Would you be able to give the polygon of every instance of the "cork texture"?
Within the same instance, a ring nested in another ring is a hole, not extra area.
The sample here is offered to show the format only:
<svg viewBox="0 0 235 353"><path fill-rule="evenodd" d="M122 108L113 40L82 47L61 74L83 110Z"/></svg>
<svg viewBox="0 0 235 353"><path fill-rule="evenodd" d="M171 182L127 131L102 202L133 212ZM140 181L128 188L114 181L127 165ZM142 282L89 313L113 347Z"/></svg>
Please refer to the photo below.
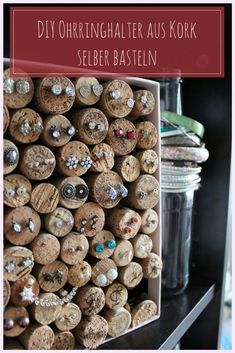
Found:
<svg viewBox="0 0 235 353"><path fill-rule="evenodd" d="M142 121L144 122L139 122L135 124L135 126L138 138L137 141L137 148L142 149L150 149L156 146L158 139L158 134L156 126L150 121Z"/></svg>
<svg viewBox="0 0 235 353"><path fill-rule="evenodd" d="M95 77L81 77L72 80L73 84L74 84L76 93L75 98L75 104L81 106L88 106L96 104L100 99L100 97L103 91L103 87Z"/></svg>
<svg viewBox="0 0 235 353"><path fill-rule="evenodd" d="M3 163L4 161L3 168L3 174L6 175L13 172L17 166L19 161L19 151L17 147L12 141L5 139L4 138L3 145L4 150L3 153Z"/></svg>
<svg viewBox="0 0 235 353"><path fill-rule="evenodd" d="M72 230L74 223L74 219L72 213L68 209L61 207L57 207L54 211L48 214L46 214L43 220L43 223L46 230L57 237L62 237L66 235Z"/></svg>
<svg viewBox="0 0 235 353"><path fill-rule="evenodd" d="M59 200L59 190L53 185L49 183L41 183L34 187L31 194L30 202L32 206L36 211L40 213L45 214L53 212L56 208L58 204Z"/></svg>
<svg viewBox="0 0 235 353"><path fill-rule="evenodd" d="M75 303L78 305L81 310L82 314L86 316L92 316L98 314L103 308L105 304L105 297L104 293L102 289L94 286L87 285L78 292L74 299Z"/></svg>
<svg viewBox="0 0 235 353"><path fill-rule="evenodd" d="M4 179L4 204L10 207L14 208L23 206L27 204L30 200L31 193L32 189L31 183L27 178L20 174L9 174L11 175L7 175Z"/></svg>
<svg viewBox="0 0 235 353"><path fill-rule="evenodd" d="M84 234L87 237L93 237L103 229L105 222L105 215L104 211L101 206L94 202L86 202L86 203L77 209L73 212L74 218L74 224L77 231Z"/></svg>
<svg viewBox="0 0 235 353"><path fill-rule="evenodd" d="M16 337L18 336L25 331L25 330L27 326L23 327L23 325L20 325L19 320L19 319L23 317L28 319L29 321L29 316L28 312L26 308L22 306L13 306L11 305L5 309L4 314L4 322L8 320L13 320L14 322L14 326L10 329L4 329L4 336L11 337Z"/></svg>
<svg viewBox="0 0 235 353"><path fill-rule="evenodd" d="M61 244L60 257L63 262L70 265L74 265L83 260L86 256L88 252L89 246L89 244L87 238L83 235L76 232L72 232L67 235L61 239Z"/></svg>
<svg viewBox="0 0 235 353"><path fill-rule="evenodd" d="M104 143L101 143L96 145L90 149L91 155L91 157L93 161L93 163L91 167L91 171L98 172L106 172L110 170L114 167L114 154L113 150L108 144Z"/></svg>
<svg viewBox="0 0 235 353"><path fill-rule="evenodd" d="M157 311L157 307L156 303L151 300L146 300L142 302L135 307L132 312L132 322L131 326L134 327L138 326L146 321L148 321L156 315Z"/></svg>
<svg viewBox="0 0 235 353"><path fill-rule="evenodd" d="M43 131L41 137L42 140L45 144L46 145L50 147L59 147L64 145L68 143L70 140L72 136L66 132L72 126L69 120L64 116L59 114L60 115L50 115L43 119Z"/></svg>
<svg viewBox="0 0 235 353"><path fill-rule="evenodd" d="M25 276L31 272L34 264L34 261L32 252L27 248L19 246L12 246L5 249L4 250L4 278L8 280L9 281L13 281L13 282L24 276Z"/></svg>

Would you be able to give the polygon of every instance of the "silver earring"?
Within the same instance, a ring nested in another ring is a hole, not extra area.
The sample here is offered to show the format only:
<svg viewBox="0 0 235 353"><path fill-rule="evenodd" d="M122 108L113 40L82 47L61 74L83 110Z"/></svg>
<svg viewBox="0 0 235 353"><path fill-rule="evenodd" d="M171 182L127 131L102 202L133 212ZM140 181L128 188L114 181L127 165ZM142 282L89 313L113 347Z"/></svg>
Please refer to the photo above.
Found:
<svg viewBox="0 0 235 353"><path fill-rule="evenodd" d="M13 229L16 233L20 233L22 229L21 225L18 223L13 221L12 223L12 227Z"/></svg>

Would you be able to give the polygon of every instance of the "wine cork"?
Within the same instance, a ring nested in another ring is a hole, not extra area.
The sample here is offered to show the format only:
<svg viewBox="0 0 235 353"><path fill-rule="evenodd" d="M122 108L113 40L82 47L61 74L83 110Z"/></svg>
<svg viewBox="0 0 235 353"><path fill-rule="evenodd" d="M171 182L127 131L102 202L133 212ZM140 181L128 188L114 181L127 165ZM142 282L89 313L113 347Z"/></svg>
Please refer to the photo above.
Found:
<svg viewBox="0 0 235 353"><path fill-rule="evenodd" d="M43 128L44 128L41 136L42 140L47 146L52 147L59 147L64 145L67 144L75 133L75 128L65 116L61 115L49 115L44 119L43 124Z"/></svg>
<svg viewBox="0 0 235 353"><path fill-rule="evenodd" d="M63 146L59 148L56 154L57 166L58 171L63 174L67 176L80 176L87 172L91 166L92 162L89 149L83 142L77 141L71 141Z"/></svg>
<svg viewBox="0 0 235 353"><path fill-rule="evenodd" d="M124 286L120 283L113 283L113 284L106 288L105 291L105 306L109 308L110 309L118 309L125 306L126 305L128 297L128 292L125 286Z"/></svg>
<svg viewBox="0 0 235 353"><path fill-rule="evenodd" d="M10 299L11 293L11 288L9 283L7 279L4 278L3 281L3 299L4 307L6 307Z"/></svg>
<svg viewBox="0 0 235 353"><path fill-rule="evenodd" d="M112 149L109 145L104 143L100 143L91 148L90 153L91 151L91 158L93 162L91 167L91 171L98 172L106 172L112 169L114 165L114 153Z"/></svg>
<svg viewBox="0 0 235 353"><path fill-rule="evenodd" d="M154 253L150 253L147 257L139 261L143 269L143 276L148 279L157 278L161 272L162 268L162 263L161 259L158 255Z"/></svg>
<svg viewBox="0 0 235 353"><path fill-rule="evenodd" d="M30 321L29 319L29 315L26 309L22 306L10 306L5 309L4 314L4 335L8 337L16 337L20 335L29 325Z"/></svg>
<svg viewBox="0 0 235 353"><path fill-rule="evenodd" d="M60 207L57 207L54 211L50 213L45 215L44 222L44 226L47 231L52 234L58 237L62 237L66 235L72 230L74 223L74 219L72 214L68 209Z"/></svg>
<svg viewBox="0 0 235 353"><path fill-rule="evenodd" d="M157 129L153 123L149 121L143 121L135 124L136 132L138 137L137 139L137 143L136 147L140 149L150 149L156 146L158 138L158 134Z"/></svg>
<svg viewBox="0 0 235 353"><path fill-rule="evenodd" d="M89 349L94 349L96 348L103 343L106 338L108 331L108 324L106 320L102 317L99 315L93 315L95 316L87 317L83 317L81 321L78 325L73 331L74 334L76 339L85 347Z"/></svg>
<svg viewBox="0 0 235 353"><path fill-rule="evenodd" d="M126 119L117 119L113 121L112 121L110 125L109 126L108 133L106 137L105 142L110 145L113 150L115 154L115 155L120 156L126 155L130 153L135 149L137 142L137 132L135 127L134 124Z"/></svg>
<svg viewBox="0 0 235 353"><path fill-rule="evenodd" d="M29 75L21 70L22 76L23 77L12 77L10 74L10 70L9 68L5 70L4 71L4 80L3 84L4 96L4 102L8 108L15 109L22 108L24 107L31 102L34 92L34 85L32 79L28 76Z"/></svg>
<svg viewBox="0 0 235 353"><path fill-rule="evenodd" d="M127 331L130 326L132 318L130 313L124 308L118 308L120 309L110 310L106 311L104 317L106 320L108 324L108 335L112 337L116 337L122 334Z"/></svg>
<svg viewBox="0 0 235 353"><path fill-rule="evenodd" d="M75 87L75 104L77 105L84 106L88 106L96 104L99 100L103 91L103 87L98 81L95 77L82 77L74 79L72 81Z"/></svg>
<svg viewBox="0 0 235 353"><path fill-rule="evenodd" d="M88 262L84 261L81 261L74 265L69 268L68 277L68 283L76 287L82 287L88 283L91 278L91 273L92 273L90 264Z"/></svg>
<svg viewBox="0 0 235 353"><path fill-rule="evenodd" d="M30 243L38 234L40 230L41 225L41 221L39 216L37 212L31 208L27 206L17 207L17 208L6 211L4 219L4 224L5 236L7 240L11 243L15 245L25 245Z"/></svg>
<svg viewBox="0 0 235 353"><path fill-rule="evenodd" d="M61 331L69 331L73 329L78 325L81 320L81 316L82 317L80 308L74 303L68 303L64 305L63 306L60 313L60 314L55 321L55 324L57 328Z"/></svg>
<svg viewBox="0 0 235 353"><path fill-rule="evenodd" d="M12 208L21 207L28 203L30 201L30 197L32 189L31 183L30 182L27 178L20 174L10 174L4 178L4 204Z"/></svg>
<svg viewBox="0 0 235 353"><path fill-rule="evenodd" d="M94 286L86 285L88 286L83 287L76 295L74 299L75 303L80 307L82 314L88 316L92 316L100 312L103 308L105 304L105 297L104 293L102 289Z"/></svg>
<svg viewBox="0 0 235 353"><path fill-rule="evenodd" d="M28 249L24 247L17 246L13 246L13 247L6 248L4 251L4 278L8 280L9 281L13 281L13 282L30 273L33 267L34 263L32 252Z"/></svg>
<svg viewBox="0 0 235 353"><path fill-rule="evenodd" d="M133 309L132 314L132 322L131 326L134 327L135 327L143 323L152 319L157 313L157 307L156 303L151 300L144 300L144 301L140 303Z"/></svg>
<svg viewBox="0 0 235 353"><path fill-rule="evenodd" d="M116 247L112 256L113 261L115 262L117 266L122 267L127 265L132 261L134 254L134 253L133 247L130 241L126 240L118 240L117 243Z"/></svg>
<svg viewBox="0 0 235 353"><path fill-rule="evenodd" d="M111 232L106 230L103 230L97 234L92 238L91 239L89 243L90 245L89 250L89 254L93 256L98 259L102 259L110 257L113 253L116 247L116 243L115 238Z"/></svg>
<svg viewBox="0 0 235 353"><path fill-rule="evenodd" d="M24 175L31 180L44 180L50 177L53 172L55 168L56 162L55 157L51 150L45 146L39 145L29 145L22 150L21 157L19 165L19 168L23 175Z"/></svg>
<svg viewBox="0 0 235 353"><path fill-rule="evenodd" d="M74 350L75 348L75 338L73 334L69 331L59 332L61 331L54 331L55 337L54 342L51 349L54 350Z"/></svg>
<svg viewBox="0 0 235 353"><path fill-rule="evenodd" d="M80 234L76 232L72 232L67 235L61 240L61 247L60 256L61 260L67 264L72 265L74 265L83 260L86 256L88 252L89 246L89 244L87 238L82 234Z"/></svg>
<svg viewBox="0 0 235 353"><path fill-rule="evenodd" d="M32 250L34 258L34 261L38 263L43 265L51 263L56 260L60 253L60 243L57 238L53 235L48 233L41 232L34 240L30 245L31 250Z"/></svg>
<svg viewBox="0 0 235 353"><path fill-rule="evenodd" d="M7 131L10 121L10 117L8 109L6 105L4 103L3 106L3 132L5 133Z"/></svg>
<svg viewBox="0 0 235 353"><path fill-rule="evenodd" d="M147 150L141 151L134 154L137 159L139 160L141 171L143 173L149 174L153 174L157 171L159 164L158 156L156 152L153 150L149 149Z"/></svg>
<svg viewBox="0 0 235 353"><path fill-rule="evenodd" d="M151 251L153 247L153 243L151 238L148 235L144 234L137 234L132 240L131 238L131 242L133 246L134 252L134 256L138 258L145 258L150 255Z"/></svg>
<svg viewBox="0 0 235 353"><path fill-rule="evenodd" d="M139 177L140 173L140 165L139 160L135 157L131 155L129 155L125 156L119 157L115 159L114 171L115 171L121 176L124 181L128 182L132 182L136 180Z"/></svg>
<svg viewBox="0 0 235 353"><path fill-rule="evenodd" d="M152 208L156 206L159 200L160 195L159 182L154 176L146 174L142 174L135 182L129 184L128 191L128 196L126 200L129 206L138 209L147 209Z"/></svg>
<svg viewBox="0 0 235 353"><path fill-rule="evenodd" d="M4 140L4 144L3 148L4 148L3 154L4 164L3 168L4 175L6 175L13 172L14 170L17 166L19 161L19 152L17 147L12 141L5 139Z"/></svg>
<svg viewBox="0 0 235 353"><path fill-rule="evenodd" d="M70 110L74 102L75 96L75 89L73 83L66 77L46 77L36 80L35 87L34 103L38 111L48 114L62 114Z"/></svg>
<svg viewBox="0 0 235 353"><path fill-rule="evenodd" d="M108 258L107 259L103 259L98 261L92 268L92 275L91 279L94 284L100 287L105 287L111 284L118 276L118 272L117 267L114 261Z"/></svg>
<svg viewBox="0 0 235 353"><path fill-rule="evenodd" d="M104 84L103 86L104 90L100 102L100 106L107 116L111 118L113 117L122 118L128 115L131 111L134 105L133 94L131 87L123 80L116 79L111 81Z"/></svg>
<svg viewBox="0 0 235 353"><path fill-rule="evenodd" d="M11 301L14 305L23 306L25 307L31 304L34 300L34 298L38 296L40 291L39 285L35 277L31 275L28 275L23 277L12 283L11 284Z"/></svg>
<svg viewBox="0 0 235 353"><path fill-rule="evenodd" d="M9 128L9 134L11 135L12 139L19 143L27 144L28 143L32 143L36 141L40 136L43 129L42 119L38 113L32 109L28 108L23 108L12 112L11 117Z"/></svg>
<svg viewBox="0 0 235 353"><path fill-rule="evenodd" d="M33 304L31 308L31 314L34 319L39 323L43 325L46 325L51 323L55 321L59 316L61 312L62 308L62 306L58 304L56 305L43 305L45 306ZM53 293L43 293L39 295L38 299L40 302L40 300L46 303L47 302L51 302L56 301L60 298L59 297Z"/></svg>
<svg viewBox="0 0 235 353"><path fill-rule="evenodd" d="M84 180L79 177L76 176L72 177L60 178L52 182L57 186L57 187L59 191L59 205L69 209L76 209L80 207L84 204L88 197L89 191L88 187Z"/></svg>
<svg viewBox="0 0 235 353"><path fill-rule="evenodd" d="M90 191L90 195L89 196L91 200L97 202L101 207L106 208L113 208L119 203L121 199L127 196L127 190L123 185L121 177L115 172L111 171L107 172L99 173L100 174L94 173L90 174L87 179L87 183Z"/></svg>
<svg viewBox="0 0 235 353"><path fill-rule="evenodd" d="M68 268L63 262L59 261L55 261L51 263L44 265L38 265L37 270L36 268L37 277L40 287L46 292L55 292L62 288L65 284L67 282L68 272Z"/></svg>
<svg viewBox="0 0 235 353"><path fill-rule="evenodd" d="M158 225L158 216L157 212L152 209L147 209L145 210L139 212L139 213L141 217L142 221L140 229L140 232L142 232L149 235L151 234L157 229Z"/></svg>
<svg viewBox="0 0 235 353"><path fill-rule="evenodd" d="M139 214L133 210L130 209L125 207L116 207L108 212L106 219L106 225L111 231L116 236L123 239L127 239L127 240L134 237L138 232L141 224L141 218Z"/></svg>
<svg viewBox="0 0 235 353"><path fill-rule="evenodd" d="M54 185L47 183L42 183L35 186L32 191L31 196L30 202L32 206L36 211L40 213L45 214L53 212L56 208L58 204L59 200L59 191Z"/></svg>
<svg viewBox="0 0 235 353"><path fill-rule="evenodd" d="M155 105L155 101L154 96L151 91L145 90L136 90L138 91L134 91L134 99L135 103L133 108L131 112L131 117L136 119L137 118L141 116L145 116L150 114L153 112Z"/></svg>
<svg viewBox="0 0 235 353"><path fill-rule="evenodd" d="M37 323L32 323L19 337L20 341L26 349L31 350L50 350L54 342L54 338L55 338L53 331L49 326L45 325L41 325Z"/></svg>
<svg viewBox="0 0 235 353"><path fill-rule="evenodd" d="M83 205L74 211L74 224L76 229L79 233L83 234L87 237L92 237L99 233L103 229L105 221L105 214L103 210L97 203L92 202L88 202Z"/></svg>
<svg viewBox="0 0 235 353"><path fill-rule="evenodd" d="M70 119L76 129L76 136L78 139L86 144L93 145L97 144L103 141L107 135L108 129L108 121L106 117L102 111L98 109L94 108L85 108L87 109L77 110L71 115Z"/></svg>
<svg viewBox="0 0 235 353"><path fill-rule="evenodd" d="M141 281L143 277L143 270L140 264L139 264L135 262L131 262L130 264L124 267L120 268L119 277L120 281L129 289L136 287Z"/></svg>

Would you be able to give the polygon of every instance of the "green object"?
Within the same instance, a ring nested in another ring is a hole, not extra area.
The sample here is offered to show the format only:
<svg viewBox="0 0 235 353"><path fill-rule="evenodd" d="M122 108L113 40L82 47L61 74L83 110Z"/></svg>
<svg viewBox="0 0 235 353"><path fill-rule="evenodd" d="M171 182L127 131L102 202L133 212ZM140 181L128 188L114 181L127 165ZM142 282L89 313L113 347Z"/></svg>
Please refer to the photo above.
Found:
<svg viewBox="0 0 235 353"><path fill-rule="evenodd" d="M187 129L191 130L193 132L201 138L203 138L203 137L205 130L203 125L195 120L194 120L191 118L183 115L179 115L175 113L168 111L162 111L161 114L161 118L163 121L165 120Z"/></svg>
<svg viewBox="0 0 235 353"><path fill-rule="evenodd" d="M98 253L102 253L103 252L105 247L104 246L102 243L99 243L95 245L95 251Z"/></svg>
<svg viewBox="0 0 235 353"><path fill-rule="evenodd" d="M116 243L115 240L109 240L107 243L107 247L112 250L113 249L116 247Z"/></svg>
<svg viewBox="0 0 235 353"><path fill-rule="evenodd" d="M167 132L176 130L176 128L172 127L161 127L161 134L163 132Z"/></svg>

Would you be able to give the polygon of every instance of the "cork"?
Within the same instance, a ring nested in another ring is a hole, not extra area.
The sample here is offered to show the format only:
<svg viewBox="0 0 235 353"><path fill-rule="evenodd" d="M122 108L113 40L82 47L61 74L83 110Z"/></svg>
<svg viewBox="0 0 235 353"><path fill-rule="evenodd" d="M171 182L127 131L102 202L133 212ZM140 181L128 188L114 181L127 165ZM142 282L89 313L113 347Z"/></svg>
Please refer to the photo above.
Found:
<svg viewBox="0 0 235 353"><path fill-rule="evenodd" d="M12 208L21 207L27 204L30 200L30 199L32 188L30 181L27 178L20 174L9 174L11 175L7 175L4 179L4 204Z"/></svg>
<svg viewBox="0 0 235 353"><path fill-rule="evenodd" d="M158 140L158 136L157 129L153 123L149 121L143 121L135 124L136 131L138 138L136 147L140 149L150 149L156 146Z"/></svg>
<svg viewBox="0 0 235 353"><path fill-rule="evenodd" d="M121 335L122 334L127 331L130 326L132 318L130 313L124 308L120 308L118 309L113 310L111 309L106 311L104 317L106 320L108 324L108 335L112 337L116 337Z"/></svg>
<svg viewBox="0 0 235 353"><path fill-rule="evenodd" d="M68 273L68 267L62 262L57 260L49 264L43 265L38 265L36 269L37 279L41 288L46 292L56 292L64 286L67 281Z"/></svg>
<svg viewBox="0 0 235 353"><path fill-rule="evenodd" d="M74 298L74 302L79 306L83 315L90 316L96 315L98 313L102 310L105 304L105 297L104 293L102 289L94 286L86 285L88 286L83 287L76 295Z"/></svg>
<svg viewBox="0 0 235 353"><path fill-rule="evenodd" d="M23 149L21 153L21 157L19 165L19 168L23 175L24 175L31 180L45 180L51 176L55 168L56 162L55 157L51 150L45 146L39 145L29 145Z"/></svg>
<svg viewBox="0 0 235 353"><path fill-rule="evenodd" d="M35 87L34 104L37 109L41 112L48 114L62 114L70 110L74 102L75 96L75 89L73 83L66 77L45 77L35 81ZM54 89L57 94L52 93Z"/></svg>
<svg viewBox="0 0 235 353"><path fill-rule="evenodd" d="M137 180L132 183L128 185L128 196L125 201L131 207L138 209L147 209L152 208L156 206L159 200L160 194L159 182L158 181L154 176L146 174L142 174Z"/></svg>
<svg viewBox="0 0 235 353"><path fill-rule="evenodd" d="M104 90L100 102L100 107L105 113L109 118L122 118L128 115L131 111L134 105L133 94L131 87L123 80L116 79L109 82L106 82L103 86Z"/></svg>
<svg viewBox="0 0 235 353"><path fill-rule="evenodd" d="M4 161L3 170L3 174L6 175L13 172L17 166L19 161L19 151L17 147L12 141L5 139L4 138L3 145L4 150L3 153L3 163Z"/></svg>
<svg viewBox="0 0 235 353"><path fill-rule="evenodd" d="M98 172L106 172L110 170L114 167L114 153L111 147L107 144L103 143L99 143L90 149L91 154L91 158L93 161L91 168L91 171Z"/></svg>
<svg viewBox="0 0 235 353"><path fill-rule="evenodd" d="M157 278L161 272L162 268L162 263L161 259L158 255L154 253L150 253L147 257L139 261L143 269L143 274L144 278L150 279Z"/></svg>
<svg viewBox="0 0 235 353"><path fill-rule="evenodd" d="M31 204L34 209L35 210L40 213L45 214L53 212L56 208L58 204L59 200L59 191L54 185L47 183L42 183L35 186L32 191L30 201Z"/></svg>
<svg viewBox="0 0 235 353"><path fill-rule="evenodd" d="M4 312L4 336L11 337L16 337L23 333L29 324L29 315L27 309L22 306L13 306L11 305L6 308Z"/></svg>
<svg viewBox="0 0 235 353"><path fill-rule="evenodd" d="M116 245L116 243L115 238L111 232L106 230L103 230L97 234L92 238L90 239L89 244L89 254L93 256L98 259L104 259L110 257L113 253L115 249Z"/></svg>
<svg viewBox="0 0 235 353"><path fill-rule="evenodd" d="M3 132L5 133L7 130L10 122L10 118L9 111L6 105L4 103L3 106Z"/></svg>
<svg viewBox="0 0 235 353"><path fill-rule="evenodd" d="M135 327L143 323L152 319L157 313L157 307L156 303L151 300L144 300L135 307L132 312L132 322L131 326L134 327Z"/></svg>
<svg viewBox="0 0 235 353"><path fill-rule="evenodd" d="M105 258L107 259L98 260L94 266L92 268L92 275L91 279L94 284L100 287L105 287L111 284L118 276L118 272L117 267L114 261L108 258Z"/></svg>
<svg viewBox="0 0 235 353"><path fill-rule="evenodd" d="M32 250L35 262L36 262L43 265L49 264L56 260L60 253L60 243L58 239L53 235L49 233L47 233L41 232L33 241L30 245L31 250Z"/></svg>
<svg viewBox="0 0 235 353"><path fill-rule="evenodd" d="M150 149L142 151L135 153L134 152L135 157L139 160L141 172L145 174L154 174L157 170L159 165L159 161L157 153L153 150Z"/></svg>
<svg viewBox="0 0 235 353"><path fill-rule="evenodd" d="M61 332L57 330L54 330L55 337L54 342L51 349L54 350L74 350L75 348L75 338L73 334L69 331L65 331Z"/></svg>
<svg viewBox="0 0 235 353"><path fill-rule="evenodd" d="M89 169L92 163L90 152L87 146L83 142L77 141L71 141L58 149L56 153L57 169L61 174L68 176L80 176L86 173Z"/></svg>
<svg viewBox="0 0 235 353"><path fill-rule="evenodd" d="M41 221L39 216L37 212L31 208L27 206L23 206L13 209L11 209L5 212L4 222L5 238L11 243L15 245L25 245L30 243L38 234L40 230L41 225Z"/></svg>
<svg viewBox="0 0 235 353"><path fill-rule="evenodd" d="M39 323L43 325L46 325L51 323L55 321L59 316L61 312L62 308L62 306L58 304L58 305L49 306L45 305L45 306L40 305L32 304L31 309L31 314L34 319ZM53 293L43 293L38 296L39 301L41 300L45 302L49 302L56 301L60 298L59 297Z"/></svg>
<svg viewBox="0 0 235 353"><path fill-rule="evenodd" d="M117 241L116 247L113 253L112 258L116 265L120 267L126 266L127 265L132 261L134 254L133 247L130 241L122 239Z"/></svg>
<svg viewBox="0 0 235 353"><path fill-rule="evenodd" d="M70 265L74 265L83 260L86 256L88 252L89 246L89 244L87 238L82 234L80 234L76 232L72 232L67 235L61 239L61 246L60 257L63 262Z"/></svg>
<svg viewBox="0 0 235 353"><path fill-rule="evenodd" d="M93 237L100 232L101 232L104 226L105 220L105 215L104 211L97 203L91 202L86 202L86 203L77 209L73 211L74 219L74 223L75 229L79 232L83 234L87 237Z"/></svg>
<svg viewBox="0 0 235 353"><path fill-rule="evenodd" d="M107 136L106 137L105 142L110 145L114 152L116 156L122 156L126 155L130 153L135 149L137 142L137 132L135 127L133 123L126 119L116 119L110 123Z"/></svg>
<svg viewBox="0 0 235 353"><path fill-rule="evenodd" d="M135 119L141 116L145 116L150 114L153 112L155 105L155 100L154 96L152 92L147 90L136 90L138 91L134 91L134 99L135 103L133 108L131 112L131 118L135 118Z"/></svg>
<svg viewBox="0 0 235 353"><path fill-rule="evenodd" d="M43 129L42 119L40 115L34 110L29 108L22 108L11 113L11 118L9 128L9 133L13 140L19 143L25 144L32 143L38 140L40 136Z"/></svg>
<svg viewBox="0 0 235 353"><path fill-rule="evenodd" d="M130 264L124 267L120 268L119 273L119 278L120 282L126 286L129 289L136 287L141 281L143 277L143 270L141 266L141 265L136 262L131 262Z"/></svg>
<svg viewBox="0 0 235 353"><path fill-rule="evenodd" d="M4 307L6 307L10 299L11 293L11 288L9 283L7 279L4 278L3 281L3 299Z"/></svg>
<svg viewBox="0 0 235 353"><path fill-rule="evenodd" d="M34 263L33 255L31 251L28 249L24 247L18 246L13 246L4 249L4 278L9 281L13 281L13 282L30 273L32 270Z"/></svg>
<svg viewBox="0 0 235 353"><path fill-rule="evenodd" d="M131 238L131 242L133 246L134 252L134 256L141 259L145 258L150 255L151 251L153 247L153 243L151 238L148 235L139 233L141 234L137 234L132 240Z"/></svg>
<svg viewBox="0 0 235 353"><path fill-rule="evenodd" d="M101 95L103 91L103 87L98 81L95 77L82 77L74 79L72 81L75 87L75 105L84 106L88 106L96 104L100 99Z"/></svg>
<svg viewBox="0 0 235 353"><path fill-rule="evenodd" d="M87 180L87 184L89 188L90 192L89 196L90 200L98 203L101 207L106 208L112 208L116 206L120 201L124 197L126 197L126 187L123 191L123 185L121 177L115 172L109 171L110 172L96 173L92 173L88 176Z"/></svg>
<svg viewBox="0 0 235 353"><path fill-rule="evenodd" d="M158 215L156 211L152 209L148 209L144 210L139 212L139 213L141 217L142 221L140 229L140 232L150 235L151 234L157 229L158 225Z"/></svg>
<svg viewBox="0 0 235 353"><path fill-rule="evenodd" d="M23 277L12 283L11 284L11 302L15 305L19 306L23 306L25 307L33 303L34 298L38 296L40 291L39 285L35 277L31 275L27 275Z"/></svg>
<svg viewBox="0 0 235 353"><path fill-rule="evenodd" d="M71 177L59 178L53 181L54 185L55 184L59 191L59 205L69 209L76 209L80 207L84 204L88 197L89 191L88 187L84 180L80 177L74 176L75 177Z"/></svg>
<svg viewBox="0 0 235 353"><path fill-rule="evenodd" d="M72 214L68 209L61 207L57 207L54 211L50 213L45 215L44 218L43 223L46 230L57 237L62 237L68 234L72 230L74 223L74 219Z"/></svg>
<svg viewBox="0 0 235 353"><path fill-rule="evenodd" d="M105 306L109 308L110 309L116 309L114 310L120 309L120 308L125 306L127 302L128 296L128 292L125 286L120 283L117 282L112 284L109 287L105 288Z"/></svg>
<svg viewBox="0 0 235 353"><path fill-rule="evenodd" d="M104 113L100 110L96 108L85 108L87 109L75 110L70 117L70 119L76 130L76 137L81 141L89 145L94 145L99 143L103 141L107 135L108 129L108 121Z"/></svg>
<svg viewBox="0 0 235 353"><path fill-rule="evenodd" d="M43 128L44 128L42 133L41 138L44 144L50 147L58 147L62 146L66 144L70 141L72 137L75 133L75 129L73 125L71 125L70 121L63 115L57 114L59 115L50 115L45 118L43 122Z"/></svg>
<svg viewBox="0 0 235 353"><path fill-rule="evenodd" d="M88 283L90 281L91 277L91 267L89 263L85 261L81 261L74 265L69 268L68 277L68 283L75 287L82 287Z"/></svg>
<svg viewBox="0 0 235 353"><path fill-rule="evenodd" d="M104 318L99 315L93 315L95 316L87 317L83 317L81 321L78 325L73 331L75 338L85 347L89 349L94 349L96 348L103 343L106 338L108 331L108 326L107 322Z"/></svg>
<svg viewBox="0 0 235 353"><path fill-rule="evenodd" d="M26 73L21 70L22 73L22 77L12 77L10 74L10 70L9 68L5 70L3 76L4 80L3 86L4 90L4 102L7 107L13 109L17 109L25 107L26 105L30 103L33 97L34 91L34 84L32 80L27 73Z"/></svg>
<svg viewBox="0 0 235 353"><path fill-rule="evenodd" d="M54 342L54 338L55 338L53 331L48 325L41 325L37 323L33 323L20 335L19 339L20 341L26 349L31 350L49 350L51 349Z"/></svg>
<svg viewBox="0 0 235 353"><path fill-rule="evenodd" d="M79 306L78 306L74 303L66 303L62 308L60 314L56 320L55 319L55 324L57 328L61 331L69 331L73 329L78 325L81 320L82 315Z"/></svg>
<svg viewBox="0 0 235 353"><path fill-rule="evenodd" d="M122 177L123 181L129 182L133 182L134 181L139 177L140 173L140 164L139 160L135 157L131 155L126 155L128 156L117 157L115 160L114 171L115 171Z"/></svg>
<svg viewBox="0 0 235 353"><path fill-rule="evenodd" d="M124 207L120 207L120 206L110 210L107 214L106 221L106 225L109 230L116 236L120 238L128 240L128 239L132 238L138 233L141 223L141 218L139 214L135 211L131 209Z"/></svg>

